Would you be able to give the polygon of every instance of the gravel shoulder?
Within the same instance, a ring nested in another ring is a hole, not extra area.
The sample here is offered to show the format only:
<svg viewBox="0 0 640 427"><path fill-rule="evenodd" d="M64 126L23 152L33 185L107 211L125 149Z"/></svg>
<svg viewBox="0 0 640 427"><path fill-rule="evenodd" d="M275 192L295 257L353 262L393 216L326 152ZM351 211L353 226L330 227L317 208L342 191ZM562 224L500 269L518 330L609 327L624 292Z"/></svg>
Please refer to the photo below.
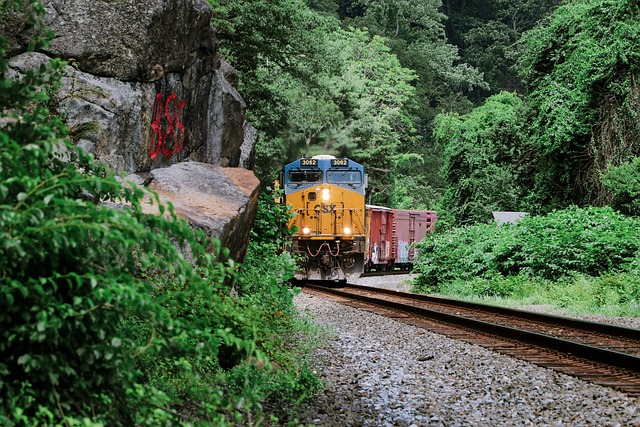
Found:
<svg viewBox="0 0 640 427"><path fill-rule="evenodd" d="M301 292L294 301L301 314L310 318L329 333L327 344L315 351L313 365L326 389L297 414L300 422L309 426L549 426L640 426L639 399L549 370L390 319ZM396 276L399 286L405 286L406 277Z"/></svg>

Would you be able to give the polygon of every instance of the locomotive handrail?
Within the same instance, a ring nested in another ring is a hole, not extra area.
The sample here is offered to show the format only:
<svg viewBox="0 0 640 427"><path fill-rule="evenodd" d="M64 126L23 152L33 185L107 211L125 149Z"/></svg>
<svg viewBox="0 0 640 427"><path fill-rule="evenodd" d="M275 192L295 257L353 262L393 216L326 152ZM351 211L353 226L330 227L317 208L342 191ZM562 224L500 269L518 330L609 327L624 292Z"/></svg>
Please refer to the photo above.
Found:
<svg viewBox="0 0 640 427"><path fill-rule="evenodd" d="M365 224L360 214L360 209L354 208L335 207L333 211L330 213L335 218L339 212L344 216L347 212L350 216L352 224L354 223L353 218L355 217L357 221L356 225L362 230L362 234L366 234ZM294 209L297 214L296 224L301 225L301 220L306 216L312 219L315 217L317 224L317 228L319 231L321 224L319 223L321 220L320 210L315 208L302 208ZM332 221L335 228L336 221ZM336 235L336 230L332 233Z"/></svg>

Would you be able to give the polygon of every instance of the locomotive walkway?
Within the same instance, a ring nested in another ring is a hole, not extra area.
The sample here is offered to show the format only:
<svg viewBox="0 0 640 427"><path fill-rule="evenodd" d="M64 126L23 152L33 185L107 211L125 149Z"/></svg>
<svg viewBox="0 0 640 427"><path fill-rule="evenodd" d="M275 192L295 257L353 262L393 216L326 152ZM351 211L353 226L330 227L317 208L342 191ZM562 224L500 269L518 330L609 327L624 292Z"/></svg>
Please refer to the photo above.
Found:
<svg viewBox="0 0 640 427"><path fill-rule="evenodd" d="M348 284L342 288L329 288L307 284L303 291L330 298L338 302L374 312L460 340L485 347L498 352L601 385L614 388L632 396L640 397L640 330L538 313L442 298Z"/></svg>

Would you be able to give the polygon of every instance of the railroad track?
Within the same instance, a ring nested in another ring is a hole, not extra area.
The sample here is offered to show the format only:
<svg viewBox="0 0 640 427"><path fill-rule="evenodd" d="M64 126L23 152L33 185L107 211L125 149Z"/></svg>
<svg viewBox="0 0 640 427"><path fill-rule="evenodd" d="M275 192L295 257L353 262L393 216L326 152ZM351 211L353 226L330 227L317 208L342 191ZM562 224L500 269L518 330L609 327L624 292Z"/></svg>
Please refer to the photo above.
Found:
<svg viewBox="0 0 640 427"><path fill-rule="evenodd" d="M347 284L344 288L327 288L306 283L303 291L329 297L339 302L371 311L460 340L485 347L495 351L601 385L614 388L632 396L640 397L640 330L538 313L429 296Z"/></svg>
<svg viewBox="0 0 640 427"><path fill-rule="evenodd" d="M402 270L392 270L394 271L389 271L383 272L373 271L365 272L361 273L359 277L371 277L382 276L403 275L410 274L411 272L410 271Z"/></svg>

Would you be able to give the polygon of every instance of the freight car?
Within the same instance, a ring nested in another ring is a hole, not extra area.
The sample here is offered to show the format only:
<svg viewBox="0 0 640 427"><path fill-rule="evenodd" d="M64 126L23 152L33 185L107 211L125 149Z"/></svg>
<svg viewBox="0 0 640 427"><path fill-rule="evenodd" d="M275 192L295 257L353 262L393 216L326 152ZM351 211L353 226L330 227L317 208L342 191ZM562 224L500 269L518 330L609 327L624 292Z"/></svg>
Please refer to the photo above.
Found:
<svg viewBox="0 0 640 427"><path fill-rule="evenodd" d="M395 269L410 270L413 262L417 255L413 243L421 241L427 234L433 230L437 216L435 211L423 210L412 210L394 209L378 206L367 205L367 248L365 256L365 271L391 271Z"/></svg>
<svg viewBox="0 0 640 427"><path fill-rule="evenodd" d="M344 282L351 276L357 276L363 271L366 239L365 198L366 177L364 167L353 160L324 155L307 158L301 158L286 165L281 174L280 181L284 190L284 203L291 206L296 215L291 219L288 225L294 232L290 240L288 250L298 256L299 262L295 280L316 280Z"/></svg>

